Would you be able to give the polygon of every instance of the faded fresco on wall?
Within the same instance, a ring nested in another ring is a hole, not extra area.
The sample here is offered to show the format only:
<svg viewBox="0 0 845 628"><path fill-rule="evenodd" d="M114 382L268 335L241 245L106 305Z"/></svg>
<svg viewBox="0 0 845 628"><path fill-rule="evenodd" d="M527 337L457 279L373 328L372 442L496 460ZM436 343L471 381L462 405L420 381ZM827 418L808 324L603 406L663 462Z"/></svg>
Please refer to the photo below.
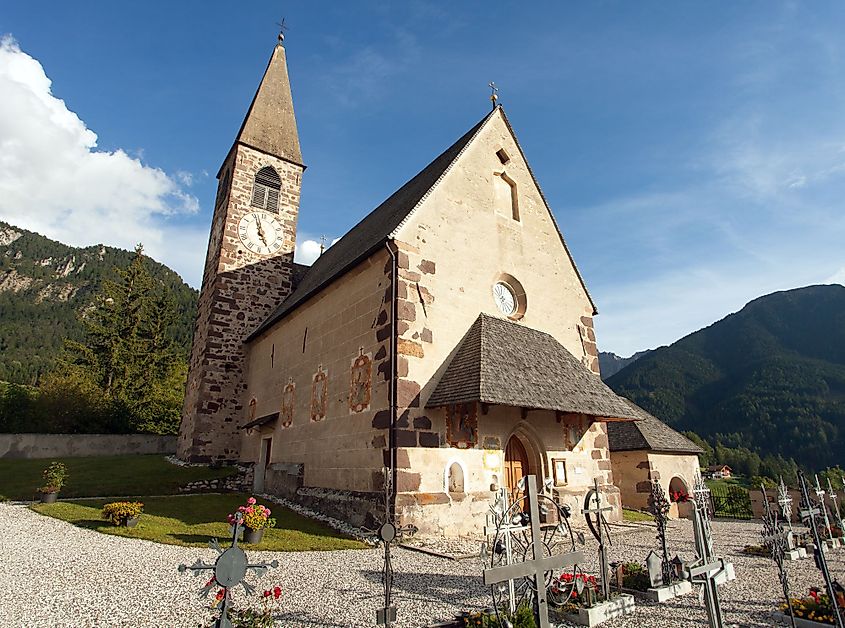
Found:
<svg viewBox="0 0 845 628"><path fill-rule="evenodd" d="M327 413L328 393L328 379L327 372L323 370L322 365L320 365L317 372L313 377L312 383L311 404L311 421L318 421L324 419Z"/></svg>
<svg viewBox="0 0 845 628"><path fill-rule="evenodd" d="M286 428L292 424L295 404L295 383L289 378L288 384L284 387L282 395L282 402L280 415L281 427Z"/></svg>
<svg viewBox="0 0 845 628"><path fill-rule="evenodd" d="M369 354L364 354L362 348L358 357L353 360L351 370L351 381L349 397L349 407L352 412L361 412L365 410L369 407L371 395L371 383L372 363Z"/></svg>
<svg viewBox="0 0 845 628"><path fill-rule="evenodd" d="M477 441L477 405L474 403L462 403L464 404L449 405L447 413L447 423L446 428L447 440L452 447L465 449L474 447Z"/></svg>

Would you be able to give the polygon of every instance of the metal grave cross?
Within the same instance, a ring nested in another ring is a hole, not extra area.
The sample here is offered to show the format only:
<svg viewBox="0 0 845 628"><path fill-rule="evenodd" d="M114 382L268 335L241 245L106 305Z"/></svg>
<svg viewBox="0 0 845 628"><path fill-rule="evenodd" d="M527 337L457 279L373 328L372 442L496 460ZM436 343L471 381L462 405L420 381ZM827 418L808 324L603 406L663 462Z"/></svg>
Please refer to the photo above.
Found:
<svg viewBox="0 0 845 628"><path fill-rule="evenodd" d="M610 537L608 525L603 513L612 510L611 506L601 506L601 494L598 483L598 479L594 478L594 486L587 494L585 498L585 506L581 511L585 516L589 528L598 543L599 567L601 574L601 583L603 599L610 600L610 580L609 576L610 568L605 545L604 533L606 532L608 542L610 542ZM595 523L591 516L595 515Z"/></svg>
<svg viewBox="0 0 845 628"><path fill-rule="evenodd" d="M657 534L656 538L660 543L661 557L662 585L670 585L672 575L666 537L666 527L668 520L670 504L659 482L653 480L651 493L648 503L648 510L653 516L657 526Z"/></svg>
<svg viewBox="0 0 845 628"><path fill-rule="evenodd" d="M546 557L542 556L543 546L536 475L525 476L530 514L529 522L532 538L532 559L521 562L489 568L483 571L483 580L485 587L521 578L534 578L540 628L550 628L546 590L546 572L584 563L584 554L580 550Z"/></svg>
<svg viewBox="0 0 845 628"><path fill-rule="evenodd" d="M390 504L393 488L392 475L390 467L383 467L384 483L384 513L385 519L374 535L380 540L384 548L384 559L382 580L384 588L384 606L376 611L376 623L390 628L397 619L397 609L392 603L392 591L394 574L391 558L391 545L405 536L411 536L417 532L417 528L413 525L403 526L397 526Z"/></svg>
<svg viewBox="0 0 845 628"><path fill-rule="evenodd" d="M216 587L220 587L224 592L220 609L220 615L214 624L212 628L233 628L228 616L230 600L230 590L240 584L248 594L254 593L255 588L244 580L248 571L252 570L259 577L263 576L269 567L276 568L279 564L277 560L253 564L249 563L246 553L238 546L238 538L241 532L243 514L236 512L231 546L223 550L216 538L209 542L209 547L217 551L219 555L214 564L208 564L199 559L192 565L181 564L177 567L179 572L193 571L195 576L199 576L201 571L212 570L214 575L199 591L201 597L206 597Z"/></svg>
<svg viewBox="0 0 845 628"><path fill-rule="evenodd" d="M828 488L828 496L832 504L832 510L837 522L838 527L841 533L845 532L845 527L844 529L841 516L837 502L838 497L832 487L829 476L828 476L827 480Z"/></svg>
<svg viewBox="0 0 845 628"><path fill-rule="evenodd" d="M724 626L718 592L718 587L714 579L726 569L724 559L715 557L712 542L712 535L710 525L710 492L700 475L697 473L693 491L694 500L693 517L693 526L695 546L697 557L696 561L685 568L685 575L692 584L702 584L702 601L705 606L711 628L720 628Z"/></svg>
<svg viewBox="0 0 845 628"><path fill-rule="evenodd" d="M792 499L781 475L778 487L778 497L777 502L780 507L783 519L785 520L790 531L793 531L791 520L792 512Z"/></svg>
<svg viewBox="0 0 845 628"><path fill-rule="evenodd" d="M822 543L821 535L818 529L817 520L822 512L812 501L809 495L806 479L803 472L799 470L798 474L801 496L799 515L804 525L810 529L815 547L814 557L816 566L822 573L827 593L832 606L835 625L839 628L845 628L837 600Z"/></svg>
<svg viewBox="0 0 845 628"><path fill-rule="evenodd" d="M831 531L830 526L830 521L828 515L827 508L824 500L825 492L820 485L818 475L815 475L815 493L818 500L818 505L823 515L825 524L825 529L827 534L830 535Z"/></svg>
<svg viewBox="0 0 845 628"><path fill-rule="evenodd" d="M504 554L505 565L510 565L513 561L513 547L512 532L524 530L525 526L520 519L518 523L504 519L511 509L510 498L510 490L506 487L499 487L494 502L490 507L491 512L488 516L488 521L484 528L485 537L494 537L495 542L500 545L492 548L495 553ZM509 594L508 598L509 604L509 610L511 614L516 613L516 606L514 580L507 580ZM487 541L482 546L481 556L483 563L488 558ZM497 538L499 532L503 532L503 540ZM491 514L494 519L490 520Z"/></svg>
<svg viewBox="0 0 845 628"><path fill-rule="evenodd" d="M796 628L795 619L793 611L787 571L784 564L784 555L790 544L792 533L791 529L786 529L778 518L777 510L771 509L765 489L765 486L761 484L761 490L764 508L763 519L763 527L761 532L763 543L770 549L771 557L775 562L778 569L778 574L787 606L792 627Z"/></svg>

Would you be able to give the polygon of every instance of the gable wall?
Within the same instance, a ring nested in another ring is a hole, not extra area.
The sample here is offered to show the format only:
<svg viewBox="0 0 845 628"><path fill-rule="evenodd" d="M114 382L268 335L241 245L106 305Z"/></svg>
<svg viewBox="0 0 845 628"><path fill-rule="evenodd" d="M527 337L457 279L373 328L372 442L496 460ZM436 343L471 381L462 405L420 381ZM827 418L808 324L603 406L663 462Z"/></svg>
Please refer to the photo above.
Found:
<svg viewBox="0 0 845 628"><path fill-rule="evenodd" d="M447 365L450 356L480 312L502 317L493 300L492 286L503 272L514 276L524 287L527 297L527 309L520 323L551 334L577 358L598 372L592 323L592 308L533 180L503 119L498 114L492 117L443 179L399 231L400 299L398 303L400 371L407 370L405 388L420 393L411 403L407 428L426 424L425 403ZM494 210L495 174L504 170L518 187L520 221ZM495 152L504 147L511 161L503 167ZM413 444L413 436L405 440Z"/></svg>
<svg viewBox="0 0 845 628"><path fill-rule="evenodd" d="M290 427L283 427L281 418L272 430L273 440L270 462L277 465L302 465L304 486L356 491L378 490L387 432L373 428L373 415L388 408L388 383L390 305L390 268L386 251L380 251L323 290L248 345L249 355L247 381L242 403L247 409L251 398L256 398L256 418L281 411L283 389L290 379L295 385L293 418ZM371 357L371 398L369 408L358 413L350 409L351 366L363 346L363 353ZM326 418L315 421L311 418L312 380L320 365L328 375L328 403ZM259 429L243 436L242 460L258 461L260 440ZM303 339L307 327L307 337L303 353ZM275 347L274 367L270 357ZM245 414L241 424L249 421Z"/></svg>

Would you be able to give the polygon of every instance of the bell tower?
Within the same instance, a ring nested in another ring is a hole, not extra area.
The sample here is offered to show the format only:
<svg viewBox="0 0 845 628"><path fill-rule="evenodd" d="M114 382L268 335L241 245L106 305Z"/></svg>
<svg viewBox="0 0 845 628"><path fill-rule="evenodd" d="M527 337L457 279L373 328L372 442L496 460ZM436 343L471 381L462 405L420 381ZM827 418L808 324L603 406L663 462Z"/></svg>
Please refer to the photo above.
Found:
<svg viewBox="0 0 845 628"><path fill-rule="evenodd" d="M239 427L249 419L243 402L245 355L243 341L292 290L291 278L302 175L305 168L302 162L284 47L281 36L235 140L217 175L218 184L196 320L177 450L179 459L200 462L236 460L239 455L240 438Z"/></svg>

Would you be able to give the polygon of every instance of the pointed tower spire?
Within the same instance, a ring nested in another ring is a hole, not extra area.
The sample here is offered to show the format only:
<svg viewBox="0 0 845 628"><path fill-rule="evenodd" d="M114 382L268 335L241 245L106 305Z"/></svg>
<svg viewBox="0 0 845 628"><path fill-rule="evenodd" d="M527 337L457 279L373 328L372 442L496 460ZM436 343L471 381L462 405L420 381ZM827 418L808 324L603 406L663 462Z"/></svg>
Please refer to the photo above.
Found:
<svg viewBox="0 0 845 628"><path fill-rule="evenodd" d="M281 40L275 47L266 70L239 132L236 141L261 151L303 166L287 67L285 49Z"/></svg>

